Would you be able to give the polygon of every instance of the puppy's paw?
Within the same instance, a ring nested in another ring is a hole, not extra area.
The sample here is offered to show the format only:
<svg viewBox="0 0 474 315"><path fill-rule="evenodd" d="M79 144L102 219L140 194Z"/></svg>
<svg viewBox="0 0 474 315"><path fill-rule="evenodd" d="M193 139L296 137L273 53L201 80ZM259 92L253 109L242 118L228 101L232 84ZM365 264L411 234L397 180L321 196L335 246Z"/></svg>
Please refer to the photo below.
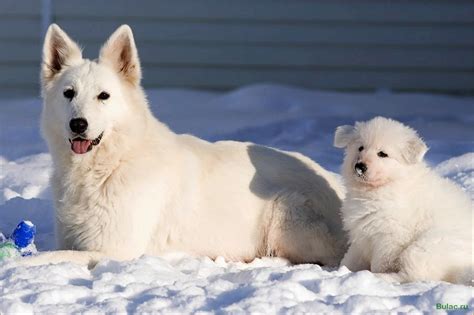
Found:
<svg viewBox="0 0 474 315"><path fill-rule="evenodd" d="M406 278L400 273L374 273L374 275L388 282L396 284L398 283L398 284L406 282Z"/></svg>

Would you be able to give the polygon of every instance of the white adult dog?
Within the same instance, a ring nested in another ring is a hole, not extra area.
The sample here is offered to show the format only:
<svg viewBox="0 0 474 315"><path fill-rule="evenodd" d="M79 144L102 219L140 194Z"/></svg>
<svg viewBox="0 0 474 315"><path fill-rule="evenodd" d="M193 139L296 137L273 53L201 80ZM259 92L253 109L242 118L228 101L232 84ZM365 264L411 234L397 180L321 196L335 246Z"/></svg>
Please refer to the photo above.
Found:
<svg viewBox="0 0 474 315"><path fill-rule="evenodd" d="M340 209L343 190L335 176L301 154L281 151L252 144L229 141L210 143L192 136L175 134L152 115L140 84L141 74L139 59L131 30L126 24L115 31L101 49L98 61L83 59L80 48L56 25L51 25L46 35L43 52L42 87L44 102L42 117L42 131L52 155L54 170L51 183L56 207L57 233L60 248L65 250L42 255L32 261L53 262L72 260L85 263L105 257L121 260L131 259L144 254L157 255L172 251L179 251L212 257L222 256L229 260L249 261L257 257L269 255L284 257L295 263L311 262L337 266L344 253L346 241L340 218Z"/></svg>
<svg viewBox="0 0 474 315"><path fill-rule="evenodd" d="M473 260L472 249L473 223L473 211L470 199L460 188L448 180L440 177L427 167L422 159L428 148L414 130L394 120L378 117L366 122L358 122L353 126L342 126L337 128L334 143L336 147L345 148L345 157L342 170L348 191L342 210L344 228L349 234L350 246L341 263L353 271L368 269L376 273L383 273L382 278L398 282L422 280L442 280L456 283L471 284Z"/></svg>

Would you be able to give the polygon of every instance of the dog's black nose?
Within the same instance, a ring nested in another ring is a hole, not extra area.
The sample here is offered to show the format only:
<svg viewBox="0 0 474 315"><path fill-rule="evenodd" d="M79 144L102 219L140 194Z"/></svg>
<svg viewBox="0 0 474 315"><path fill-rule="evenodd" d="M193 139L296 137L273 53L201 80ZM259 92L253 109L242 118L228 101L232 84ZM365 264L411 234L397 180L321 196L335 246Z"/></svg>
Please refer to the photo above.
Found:
<svg viewBox="0 0 474 315"><path fill-rule="evenodd" d="M71 131L77 134L81 134L85 132L87 130L88 124L87 120L83 118L77 118L70 120L70 122L69 124Z"/></svg>
<svg viewBox="0 0 474 315"><path fill-rule="evenodd" d="M359 173L361 174L366 172L367 170L367 165L365 163L359 162L355 164L355 170Z"/></svg>

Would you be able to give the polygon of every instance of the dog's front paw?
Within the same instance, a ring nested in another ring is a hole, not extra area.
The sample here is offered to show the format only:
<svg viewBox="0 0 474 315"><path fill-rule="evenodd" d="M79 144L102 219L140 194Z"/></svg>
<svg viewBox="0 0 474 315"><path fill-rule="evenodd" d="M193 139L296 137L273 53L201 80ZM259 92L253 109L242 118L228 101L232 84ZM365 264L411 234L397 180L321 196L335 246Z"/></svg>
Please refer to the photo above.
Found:
<svg viewBox="0 0 474 315"><path fill-rule="evenodd" d="M38 266L52 264L66 263L68 262L86 266L90 269L93 269L98 262L105 256L98 252L80 251L64 250L59 251L55 251L43 252L37 255L19 258L8 262L6 266Z"/></svg>

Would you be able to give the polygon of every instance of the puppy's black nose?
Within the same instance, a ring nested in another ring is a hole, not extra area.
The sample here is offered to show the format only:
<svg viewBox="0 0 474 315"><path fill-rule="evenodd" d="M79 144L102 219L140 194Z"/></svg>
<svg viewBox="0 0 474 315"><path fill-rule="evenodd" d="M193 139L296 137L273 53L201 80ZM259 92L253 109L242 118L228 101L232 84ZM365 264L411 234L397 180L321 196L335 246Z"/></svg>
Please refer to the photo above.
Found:
<svg viewBox="0 0 474 315"><path fill-rule="evenodd" d="M367 170L367 165L365 163L359 162L355 164L355 170L359 173L361 174L366 172Z"/></svg>
<svg viewBox="0 0 474 315"><path fill-rule="evenodd" d="M77 134L81 134L85 132L87 130L88 124L87 120L83 118L77 118L70 120L70 122L69 124L71 131Z"/></svg>

